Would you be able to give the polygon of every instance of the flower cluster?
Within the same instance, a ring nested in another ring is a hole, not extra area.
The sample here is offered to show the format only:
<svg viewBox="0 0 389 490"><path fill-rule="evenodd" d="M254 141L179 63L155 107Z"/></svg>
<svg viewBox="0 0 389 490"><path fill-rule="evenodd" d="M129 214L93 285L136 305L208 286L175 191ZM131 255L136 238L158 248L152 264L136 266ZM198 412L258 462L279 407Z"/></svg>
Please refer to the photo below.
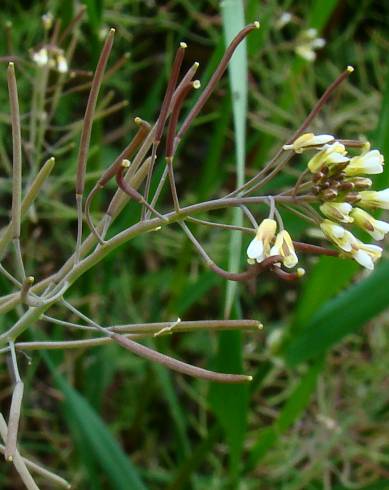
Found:
<svg viewBox="0 0 389 490"><path fill-rule="evenodd" d="M282 264L287 268L292 268L296 266L298 262L298 258L290 235L284 228L277 233L277 222L271 218L267 218L262 221L257 230L256 235L249 245L247 251L248 259L248 263L253 264L256 262L259 263L269 257L276 256L282 257ZM301 275L304 273L302 269L298 269L298 273Z"/></svg>
<svg viewBox="0 0 389 490"><path fill-rule="evenodd" d="M352 258L360 264L370 270L374 268L374 262L380 258L382 253L382 248L376 245L365 244L346 229L345 225L353 224L368 233L376 240L382 240L389 231L389 224L374 218L364 209L375 208L389 209L389 189L378 191L371 191L372 181L364 175L373 175L382 173L384 162L382 154L377 150L370 150L370 144L366 143L363 148L361 154L354 156L349 156L344 144L334 139L332 135L315 135L311 133L306 133L296 139L292 145L286 145L284 149L292 149L298 153L314 148L319 150L308 162L308 168L312 175L312 192L318 197L321 212L325 217L320 226L325 236L338 247L343 254Z"/></svg>
<svg viewBox="0 0 389 490"><path fill-rule="evenodd" d="M325 237L335 245L342 256L352 258L365 268L372 270L375 262L382 256L382 248L376 245L364 243L350 232L347 228L351 224L366 232L375 240L382 240L389 231L389 223L374 218L365 210L377 208L389 209L389 188L379 191L370 190L373 181L365 176L383 173L384 158L378 150L370 150L370 143L365 143L360 154L351 157L346 149L347 142L337 141L333 135L306 133L298 137L293 143L284 145L283 149L299 154L309 150L317 150L307 165L307 173L311 176L306 185L310 186L312 200L317 203L323 218L318 215L317 221ZM288 232L283 229L277 234L277 222L271 216L261 222L254 238L249 245L247 252L249 263L261 262L268 258L276 255L282 257L282 264L287 268L294 268L298 261L292 240ZM300 276L303 270L299 269L296 274Z"/></svg>
<svg viewBox="0 0 389 490"><path fill-rule="evenodd" d="M68 64L64 54L63 50L58 48L49 48L43 47L38 50L33 52L31 56L33 61L40 67L47 66L52 69L56 70L60 73L68 73Z"/></svg>
<svg viewBox="0 0 389 490"><path fill-rule="evenodd" d="M318 33L316 29L311 28L301 32L300 37L299 35L298 43L295 49L296 54L308 61L313 62L316 58L316 50L323 48L325 45L325 39L318 37Z"/></svg>

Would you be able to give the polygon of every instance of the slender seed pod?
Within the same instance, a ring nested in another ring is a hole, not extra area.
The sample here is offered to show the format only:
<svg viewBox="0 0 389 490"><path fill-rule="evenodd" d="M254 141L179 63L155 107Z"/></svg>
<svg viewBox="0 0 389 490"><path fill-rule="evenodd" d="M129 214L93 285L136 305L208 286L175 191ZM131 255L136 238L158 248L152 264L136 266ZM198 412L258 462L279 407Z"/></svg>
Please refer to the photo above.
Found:
<svg viewBox="0 0 389 490"><path fill-rule="evenodd" d="M180 140L189 127L192 122L197 116L204 106L214 90L218 82L223 75L233 54L238 46L252 30L259 29L260 25L257 21L248 25L237 34L228 47L218 66L204 90L196 103L186 118L177 134L177 139Z"/></svg>
<svg viewBox="0 0 389 490"><path fill-rule="evenodd" d="M11 212L12 220L12 235L13 239L18 239L20 236L21 218L21 205L22 183L22 151L20 117L18 94L16 80L14 63L12 62L8 64L7 76L11 115L12 136L13 150L13 162L12 185L12 208Z"/></svg>

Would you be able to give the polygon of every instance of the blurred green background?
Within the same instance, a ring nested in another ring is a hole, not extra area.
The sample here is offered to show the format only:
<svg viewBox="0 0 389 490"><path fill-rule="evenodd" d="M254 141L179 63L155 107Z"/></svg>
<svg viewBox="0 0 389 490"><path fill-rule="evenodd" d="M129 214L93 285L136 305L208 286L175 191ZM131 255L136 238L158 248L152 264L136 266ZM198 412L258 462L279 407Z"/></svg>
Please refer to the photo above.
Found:
<svg viewBox="0 0 389 490"><path fill-rule="evenodd" d="M101 324L223 318L226 304L231 306L231 317L258 319L265 325L262 333L204 333L178 334L148 342L159 350L201 366L254 374L250 387L214 385L173 374L159 366L140 360L117 346L52 353L32 353L31 364L21 356L20 367L26 385L21 432L21 449L60 474L80 489L166 489L170 490L269 489L389 489L389 343L387 307L389 303L389 261L384 257L371 275L364 274L354 263L333 258L305 259L306 276L297 284L282 283L270 275L240 286L235 293L221 278L206 270L178 226L131 241L81 278L69 292L70 301ZM260 18L262 29L250 35L230 75L226 74L179 149L176 165L179 192L183 203L194 203L232 191L245 159L247 177L251 177L300 124L326 86L349 64L356 69L315 122L312 129L346 138L366 137L389 158L389 74L387 70L389 3L377 1L228 1L223 7L218 1L86 0L87 9L71 69L93 71L106 27L116 27L117 33L109 67L129 53L122 67L105 83L99 100L111 106L126 99L129 105L95 123L87 177L88 187L126 144L136 115L152 122L157 116L178 41L187 41L186 67L199 60L199 77L204 87L223 52L226 36L239 30L243 9L246 24ZM58 150L56 170L36 204L36 217L24 223L22 241L28 267L41 279L56 270L72 252L75 238L74 177L80 126L76 126L72 140L76 146ZM29 61L29 50L40 44L43 34L41 15L49 11L66 26L80 4L66 0L20 2L1 1L0 57L8 52ZM11 150L5 63L1 63L0 92L1 224L7 223L10 187L5 155ZM54 127L68 126L82 117L88 92L70 90L84 82L80 71L62 95L48 138L48 151L62 133ZM194 227L197 235L218 264L226 267L237 258L244 267L247 237L240 250L228 232ZM312 63L300 58L295 50L303 31L314 27L327 42ZM22 336L25 340L80 338L80 334L42 321ZM30 102L29 63L19 76L21 111L28 114ZM1 463L0 488L16 490L23 487L11 466ZM266 194L294 183L299 167L287 170L265 188ZM294 215L282 212L288 228L296 239L307 237L306 225ZM4 361L1 365L1 405L6 412L10 399L9 378ZM112 234L128 226L138 218L130 208L114 223ZM99 217L113 190L113 185L94 201L95 218ZM389 171L376 178L378 188L389 187ZM1 330L16 319L14 312L0 318ZM51 315L72 321L68 313L56 307ZM290 22L283 26L279 23L284 11L293 14ZM238 217L227 211L219 219L228 222ZM1 292L10 291L8 282L0 276ZM238 67L245 66L247 53L248 84ZM12 20L12 47L6 26ZM254 210L258 219L267 211ZM231 85L239 97L231 98ZM41 488L53 488L43 481Z"/></svg>

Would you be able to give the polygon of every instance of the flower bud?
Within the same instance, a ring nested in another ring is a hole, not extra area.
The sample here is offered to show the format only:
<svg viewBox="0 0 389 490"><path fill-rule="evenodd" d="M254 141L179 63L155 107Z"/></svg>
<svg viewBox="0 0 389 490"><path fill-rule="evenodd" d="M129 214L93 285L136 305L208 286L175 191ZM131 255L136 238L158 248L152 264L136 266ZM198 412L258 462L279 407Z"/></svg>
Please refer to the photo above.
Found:
<svg viewBox="0 0 389 490"><path fill-rule="evenodd" d="M327 202L320 206L321 212L330 219L345 223L350 223L354 220L349 215L352 210L352 207L349 203L345 202Z"/></svg>
<svg viewBox="0 0 389 490"><path fill-rule="evenodd" d="M381 240L385 238L385 234L389 232L389 224L383 221L377 220L367 212L359 208L352 209L351 215L357 225L368 233L376 240Z"/></svg>
<svg viewBox="0 0 389 490"><path fill-rule="evenodd" d="M265 258L269 256L271 242L272 242L275 236L277 225L276 220L267 218L263 220L259 226L255 237L250 243L247 249L248 262L251 263L258 262L262 262Z"/></svg>
<svg viewBox="0 0 389 490"><path fill-rule="evenodd" d="M314 148L321 147L325 144L329 143L334 141L334 137L331 135L322 134L324 135L314 135L314 133L305 133L297 138L292 144L288 144L283 146L283 150L292 150L297 153L301 153L305 150Z"/></svg>
<svg viewBox="0 0 389 490"><path fill-rule="evenodd" d="M277 235L275 243L270 252L270 256L281 255L283 258L282 262L285 267L290 268L294 267L298 262L298 258L295 252L294 246L290 234L285 230L281 230Z"/></svg>

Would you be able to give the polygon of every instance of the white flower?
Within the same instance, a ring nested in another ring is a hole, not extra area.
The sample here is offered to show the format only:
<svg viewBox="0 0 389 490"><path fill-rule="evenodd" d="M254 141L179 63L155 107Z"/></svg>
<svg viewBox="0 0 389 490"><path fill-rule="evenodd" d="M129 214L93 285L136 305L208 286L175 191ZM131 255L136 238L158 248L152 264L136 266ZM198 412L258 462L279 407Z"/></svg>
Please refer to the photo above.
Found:
<svg viewBox="0 0 389 490"><path fill-rule="evenodd" d="M281 230L277 235L275 243L270 252L271 256L279 255L283 257L282 263L288 268L294 267L298 262L298 258L295 252L294 246L291 238L289 234L286 230Z"/></svg>
<svg viewBox="0 0 389 490"><path fill-rule="evenodd" d="M353 247L352 254L353 259L361 265L369 270L374 270L374 264L377 260L381 258L382 252L382 248L378 246L369 244L365 244L357 240Z"/></svg>
<svg viewBox="0 0 389 490"><path fill-rule="evenodd" d="M326 219L320 225L321 228L324 234L342 250L346 252L351 252L353 247L353 243L357 240L351 233L340 225L335 223L330 220Z"/></svg>
<svg viewBox="0 0 389 490"><path fill-rule="evenodd" d="M42 48L38 51L33 53L32 56L33 61L39 66L44 66L48 64L49 59L47 49L43 48Z"/></svg>
<svg viewBox="0 0 389 490"><path fill-rule="evenodd" d="M389 188L379 191L361 191L358 195L359 199L359 204L364 207L371 208L376 208L389 209Z"/></svg>
<svg viewBox="0 0 389 490"><path fill-rule="evenodd" d="M372 150L363 154L356 156L352 158L347 166L344 171L347 176L354 176L362 174L379 174L383 172L383 168L384 160L383 155L377 150Z"/></svg>
<svg viewBox="0 0 389 490"><path fill-rule="evenodd" d="M315 60L316 58L316 54L314 50L312 49L310 44L302 44L304 45L300 45L295 48L295 53L304 59L311 62Z"/></svg>
<svg viewBox="0 0 389 490"><path fill-rule="evenodd" d="M286 11L282 13L278 20L277 20L275 25L277 29L281 29L286 25L291 22L292 18L292 14L289 12Z"/></svg>
<svg viewBox="0 0 389 490"><path fill-rule="evenodd" d="M48 13L43 14L41 18L42 18L43 25L45 30L50 30L53 24L54 18L52 13L50 12L46 12Z"/></svg>
<svg viewBox="0 0 389 490"><path fill-rule="evenodd" d="M67 61L63 54L61 52L57 57L57 68L58 72L62 73L66 73L68 70L68 66Z"/></svg>
<svg viewBox="0 0 389 490"><path fill-rule="evenodd" d="M312 28L301 32L299 38L298 43L295 49L296 54L308 61L314 61L316 58L316 54L315 50L322 48L326 43L325 39L317 37L318 33L316 29Z"/></svg>
<svg viewBox="0 0 389 490"><path fill-rule="evenodd" d="M325 134L319 135L315 135L312 133L305 133L300 136L291 144L284 145L283 148L285 150L293 150L297 153L301 153L305 150L314 148L321 147L326 144L334 141L334 136Z"/></svg>
<svg viewBox="0 0 389 490"><path fill-rule="evenodd" d="M333 143L324 145L322 149L315 155L311 158L307 165L309 170L313 173L318 171L325 165L332 166L341 163L345 163L349 161L349 158L344 155L347 153L344 145L338 142Z"/></svg>
<svg viewBox="0 0 389 490"><path fill-rule="evenodd" d="M327 217L340 222L347 223L351 223L354 219L349 215L352 210L351 204L344 202L327 202L320 206L321 212Z"/></svg>
<svg viewBox="0 0 389 490"><path fill-rule="evenodd" d="M268 218L263 220L259 226L255 237L250 243L247 249L248 262L253 263L254 261L261 262L267 257L269 256L270 248L271 243L275 236L277 225L276 221Z"/></svg>
<svg viewBox="0 0 389 490"><path fill-rule="evenodd" d="M355 224L356 224L372 236L376 240L381 240L385 238L385 234L389 232L389 223L383 221L377 220L367 212L359 208L352 209L351 215L354 219Z"/></svg>

